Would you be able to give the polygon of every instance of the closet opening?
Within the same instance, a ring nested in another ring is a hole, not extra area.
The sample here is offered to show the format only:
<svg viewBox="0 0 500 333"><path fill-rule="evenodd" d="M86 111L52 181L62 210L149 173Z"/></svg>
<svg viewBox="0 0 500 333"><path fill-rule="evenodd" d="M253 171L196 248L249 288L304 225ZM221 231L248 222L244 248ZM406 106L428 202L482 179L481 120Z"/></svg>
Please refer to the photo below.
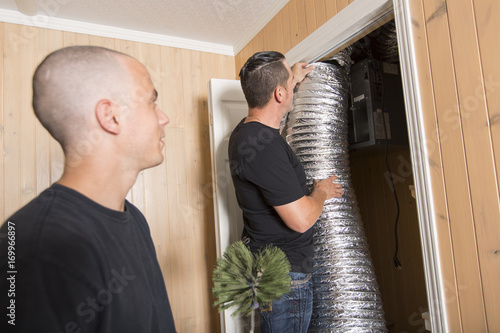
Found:
<svg viewBox="0 0 500 333"><path fill-rule="evenodd" d="M419 224L415 194L412 161L409 144L395 24L393 19L352 44L351 89L349 109L349 153L353 184L383 302L388 332L423 332L431 329L428 320L428 305Z"/></svg>

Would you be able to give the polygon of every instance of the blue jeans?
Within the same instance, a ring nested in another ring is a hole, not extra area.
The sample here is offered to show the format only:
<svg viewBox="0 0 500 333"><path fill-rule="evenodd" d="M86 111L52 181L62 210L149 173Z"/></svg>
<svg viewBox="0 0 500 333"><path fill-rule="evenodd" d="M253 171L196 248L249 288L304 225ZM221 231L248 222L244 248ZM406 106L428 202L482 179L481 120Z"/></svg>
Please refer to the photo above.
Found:
<svg viewBox="0 0 500 333"><path fill-rule="evenodd" d="M261 308L261 333L306 333L309 325L312 313L313 297L313 286L310 274L290 272L291 280L291 291L281 297L281 299L273 301L269 308Z"/></svg>

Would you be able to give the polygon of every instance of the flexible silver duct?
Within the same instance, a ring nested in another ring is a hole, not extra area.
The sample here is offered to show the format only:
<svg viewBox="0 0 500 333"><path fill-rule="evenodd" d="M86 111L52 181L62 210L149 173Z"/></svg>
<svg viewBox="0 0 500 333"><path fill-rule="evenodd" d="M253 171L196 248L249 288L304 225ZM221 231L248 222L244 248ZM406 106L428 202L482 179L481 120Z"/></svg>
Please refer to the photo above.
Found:
<svg viewBox="0 0 500 333"><path fill-rule="evenodd" d="M345 66L322 63L315 63L315 68L299 86L294 99L294 108L288 116L286 139L304 166L309 188L315 179L322 179L336 174L344 190L344 195L340 198L333 198L326 202L322 213L314 226L314 253L313 274L314 290L313 313L309 332L387 332L384 317L382 303L359 212L350 174L348 148L348 126L347 121L349 76L348 72L350 64L349 54L347 50L335 57L335 61Z"/></svg>
<svg viewBox="0 0 500 333"><path fill-rule="evenodd" d="M396 28L394 19L380 27L377 37L376 35L376 49L378 56L381 61L395 63L399 61L399 57Z"/></svg>

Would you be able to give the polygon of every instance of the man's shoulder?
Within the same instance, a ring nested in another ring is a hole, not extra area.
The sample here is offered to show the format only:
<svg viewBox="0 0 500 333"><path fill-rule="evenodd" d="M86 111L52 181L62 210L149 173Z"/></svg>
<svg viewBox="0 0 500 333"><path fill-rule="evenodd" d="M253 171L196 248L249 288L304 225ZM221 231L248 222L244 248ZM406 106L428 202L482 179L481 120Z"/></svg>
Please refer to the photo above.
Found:
<svg viewBox="0 0 500 333"><path fill-rule="evenodd" d="M280 136L279 131L268 126L255 122L251 122L242 125L238 125L232 133L229 141L228 152L231 158L244 158L248 161L250 159L252 160L256 157L267 159L277 153L286 152L286 141Z"/></svg>
<svg viewBox="0 0 500 333"><path fill-rule="evenodd" d="M96 215L92 213L90 209L77 200L54 188L49 188L9 217L1 227L0 233L7 233L7 229L15 233L16 247L16 256L21 260L29 260L34 257L55 258L69 258L68 263L73 260L66 255L79 252L90 254L93 250L96 237L106 237L103 233L95 227L99 222Z"/></svg>
<svg viewBox="0 0 500 333"><path fill-rule="evenodd" d="M40 230L42 224L50 223L61 224L67 224L72 221L76 221L81 218L77 211L84 209L78 202L67 196L56 188L51 187L45 190L32 200L9 217L5 222L6 225L9 222L16 225L22 234L29 230Z"/></svg>
<svg viewBox="0 0 500 333"><path fill-rule="evenodd" d="M16 231L17 238L19 241L31 235L31 231L35 229L37 224L41 221L50 209L51 206L54 199L55 193L47 189L40 194L10 216L1 226L0 233L4 233L6 228Z"/></svg>

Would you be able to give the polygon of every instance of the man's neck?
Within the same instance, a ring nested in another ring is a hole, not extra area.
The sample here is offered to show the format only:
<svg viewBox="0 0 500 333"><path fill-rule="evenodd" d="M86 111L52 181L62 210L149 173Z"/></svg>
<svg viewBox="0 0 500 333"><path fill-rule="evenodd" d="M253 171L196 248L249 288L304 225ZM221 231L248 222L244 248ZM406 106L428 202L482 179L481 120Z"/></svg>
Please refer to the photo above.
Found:
<svg viewBox="0 0 500 333"><path fill-rule="evenodd" d="M276 109L272 109L268 107L265 107L261 109L255 108L249 109L248 114L244 122L247 123L247 122L256 121L273 128L278 129L280 128L281 121L282 119L282 115L280 111Z"/></svg>
<svg viewBox="0 0 500 333"><path fill-rule="evenodd" d="M77 167L70 167L66 165L62 176L57 183L70 188L82 194L103 206L116 211L124 211L125 198L128 192L135 182L138 174L124 173L116 168L111 167L94 167L86 165L81 165Z"/></svg>

